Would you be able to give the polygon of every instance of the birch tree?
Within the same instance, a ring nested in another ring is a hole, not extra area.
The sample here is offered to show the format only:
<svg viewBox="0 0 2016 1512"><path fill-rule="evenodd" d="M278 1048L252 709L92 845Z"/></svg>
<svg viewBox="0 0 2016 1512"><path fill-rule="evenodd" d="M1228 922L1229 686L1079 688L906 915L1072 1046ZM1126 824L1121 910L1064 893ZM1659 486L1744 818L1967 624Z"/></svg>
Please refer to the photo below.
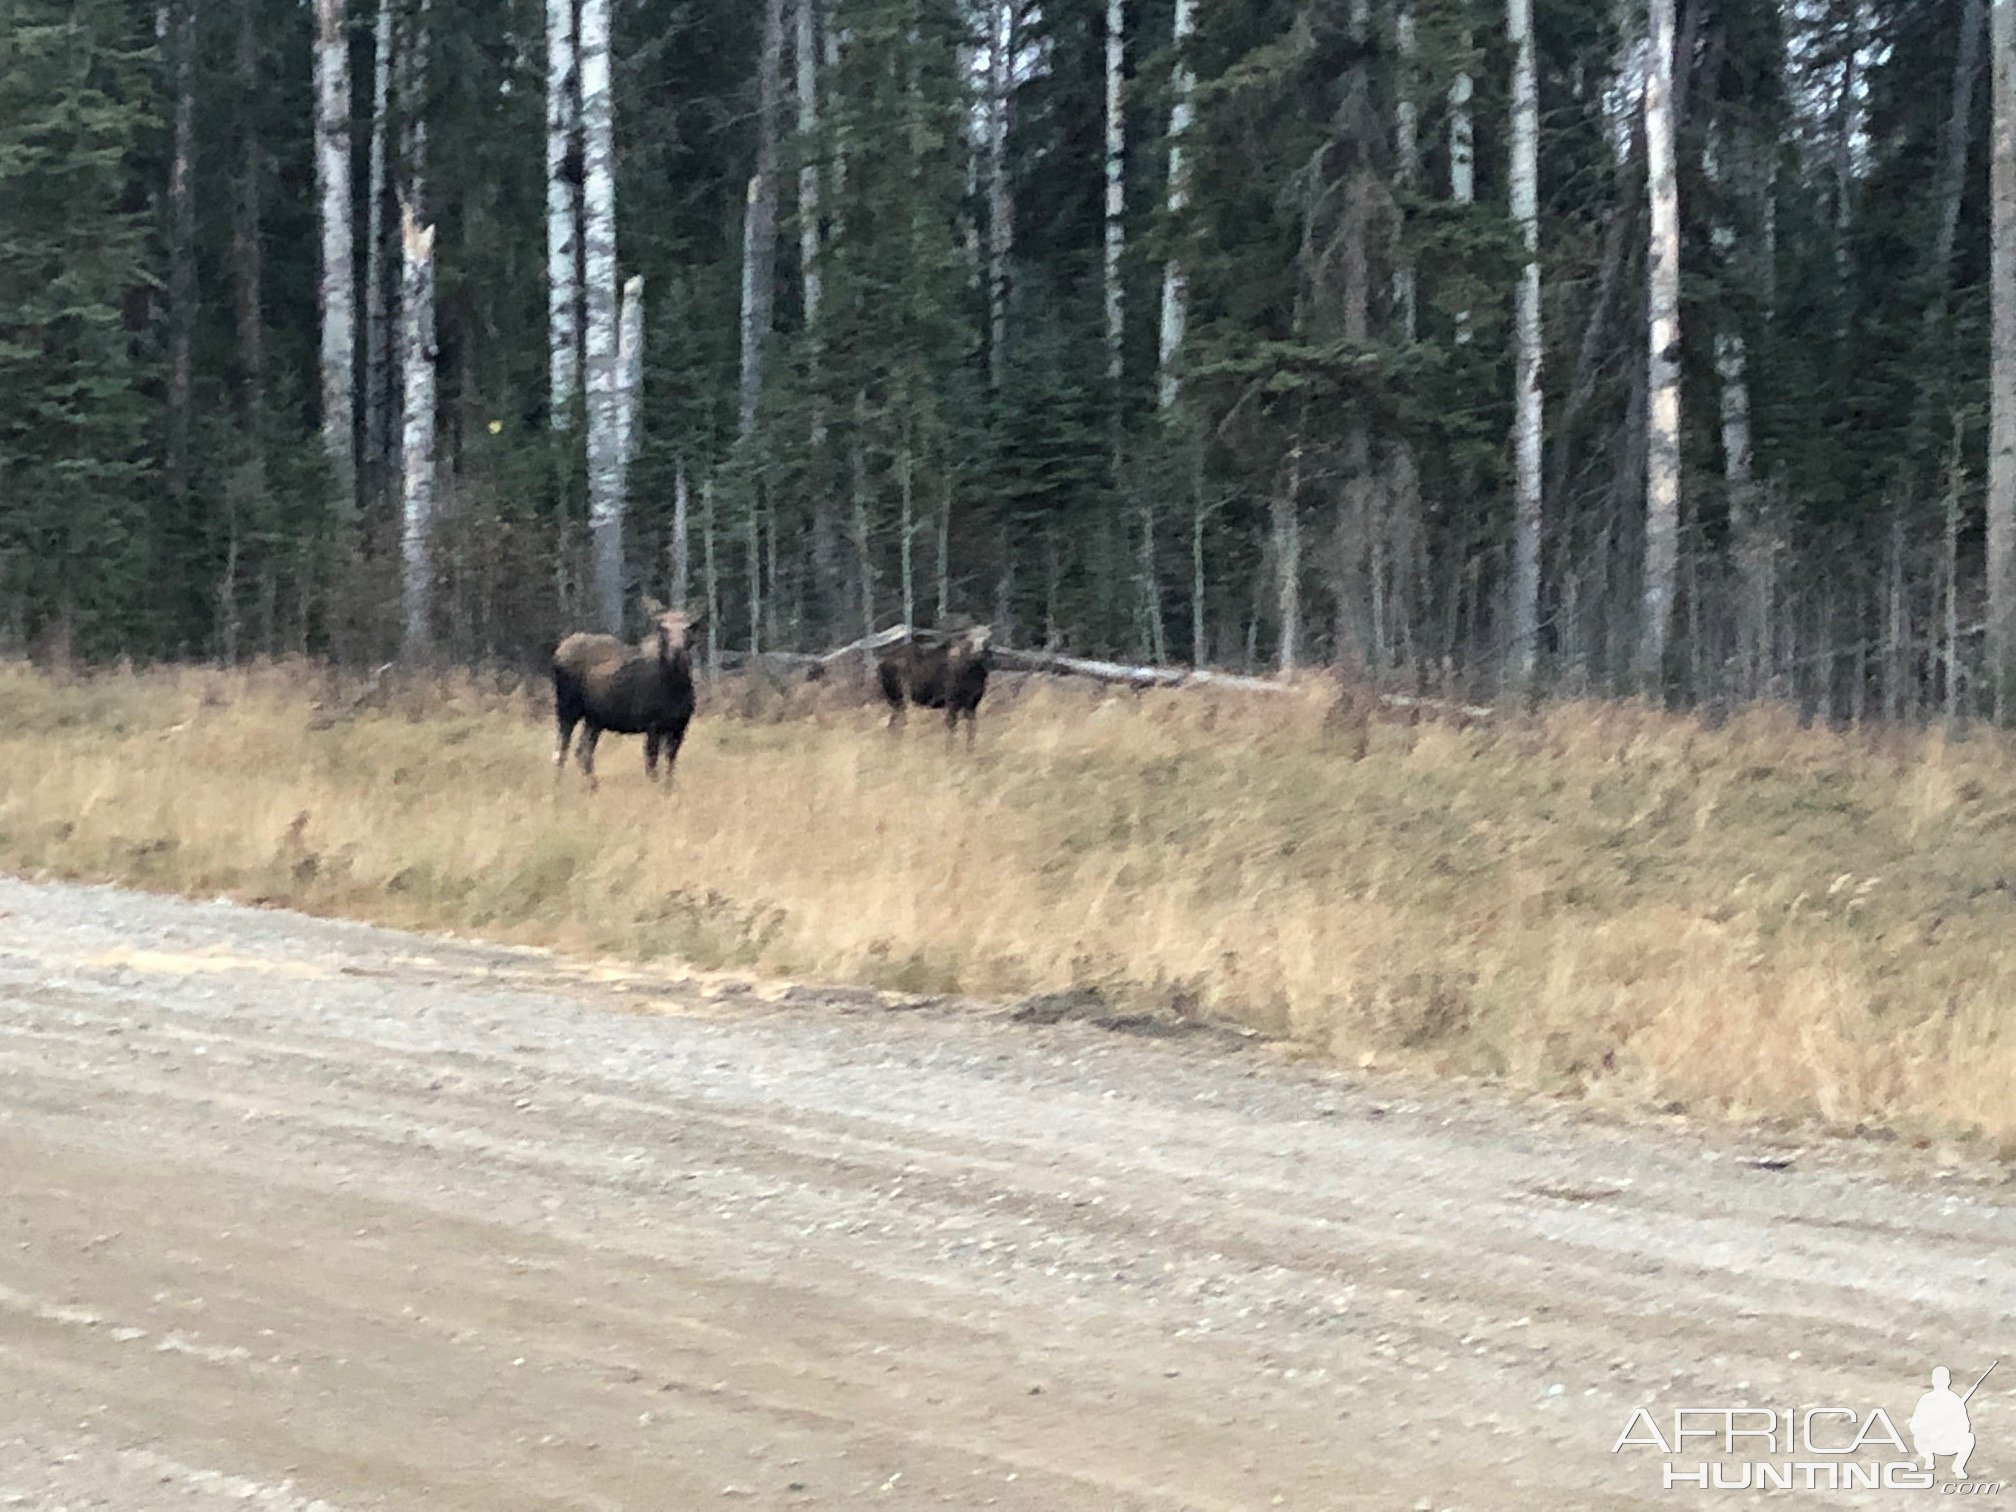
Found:
<svg viewBox="0 0 2016 1512"><path fill-rule="evenodd" d="M690 572L689 486L685 464L682 457L675 464L673 517L669 547L669 607L682 612L687 608Z"/></svg>
<svg viewBox="0 0 2016 1512"><path fill-rule="evenodd" d="M1663 669L1675 598L1680 480L1679 212L1672 111L1674 48L1674 0L1648 0L1649 48L1643 92L1643 115L1648 166L1649 232L1647 251L1648 303L1645 548L1637 674L1643 691L1656 691Z"/></svg>
<svg viewBox="0 0 2016 1512"><path fill-rule="evenodd" d="M391 455L391 285L388 273L388 240L385 212L389 188L388 143L392 98L394 38L394 0L379 0L374 31L373 92L367 179L363 454L368 492L376 496L385 484L384 469Z"/></svg>
<svg viewBox="0 0 2016 1512"><path fill-rule="evenodd" d="M404 376L401 463L401 531L403 651L410 658L425 655L432 645L432 614L436 384L435 380L433 226L420 224L411 203L402 204L401 368Z"/></svg>
<svg viewBox="0 0 2016 1512"><path fill-rule="evenodd" d="M1169 131L1168 166L1165 206L1169 221L1174 225L1187 207L1189 192L1186 140L1194 121L1195 78L1186 54L1194 26L1194 0L1175 0L1172 44L1175 55L1171 82L1172 100ZM1158 343L1158 406L1165 412L1172 410L1180 395L1182 354L1187 329L1188 278L1181 256L1172 252L1164 265Z"/></svg>
<svg viewBox="0 0 2016 1512"><path fill-rule="evenodd" d="M1997 718L2009 723L2016 700L2016 0L1992 0L1993 114L1991 153L1991 324L1990 445L1987 505L1987 652Z"/></svg>
<svg viewBox="0 0 2016 1512"><path fill-rule="evenodd" d="M1117 389L1122 375L1124 315L1122 277L1124 238L1125 169L1124 164L1124 17L1122 0L1107 0L1105 52L1105 118L1104 291L1108 381Z"/></svg>
<svg viewBox="0 0 2016 1512"><path fill-rule="evenodd" d="M746 443L754 431L761 399L765 353L771 328L774 297L776 218L783 33L783 0L765 0L762 51L758 61L759 87L758 143L755 173L748 182L743 249L741 346L737 440Z"/></svg>
<svg viewBox="0 0 2016 1512"><path fill-rule="evenodd" d="M166 41L173 61L174 88L173 139L169 180L170 288L169 440L165 469L170 490L177 495L186 492L189 481L194 365L193 348L197 322L194 168L196 10L194 0L182 0L163 14L168 23Z"/></svg>
<svg viewBox="0 0 2016 1512"><path fill-rule="evenodd" d="M1512 673L1521 686L1530 686L1536 670L1540 585L1542 460L1542 339L1537 194L1538 104L1531 0L1508 0L1508 36L1514 50L1510 132L1510 209L1526 253L1515 298L1515 516L1511 597Z"/></svg>
<svg viewBox="0 0 2016 1512"><path fill-rule="evenodd" d="M1719 420L1724 477L1736 571L1735 633L1737 671L1745 697L1757 697L1767 661L1770 607L1769 546L1759 514L1753 457L1747 342L1735 309L1725 300L1714 337L1714 364L1719 390ZM1717 208L1710 233L1711 245L1728 269L1732 284L1750 282L1743 276L1759 259L1743 244L1727 212L1732 193L1738 198L1755 197L1747 176L1756 168L1750 154L1733 145L1748 140L1746 130L1727 132L1711 127L1703 161L1703 175Z"/></svg>
<svg viewBox="0 0 2016 1512"><path fill-rule="evenodd" d="M1455 204L1467 207L1475 203L1475 150L1473 113L1474 81L1466 66L1456 73L1448 90L1447 115L1450 197ZM1457 312L1455 339L1458 344L1467 344L1471 338L1468 310ZM1466 31L1460 45L1466 56L1471 46L1471 37Z"/></svg>
<svg viewBox="0 0 2016 1512"><path fill-rule="evenodd" d="M319 354L322 447L332 476L338 521L351 522L355 515L354 363L355 329L350 142L350 81L344 0L315 0L316 181L320 213Z"/></svg>
<svg viewBox="0 0 2016 1512"><path fill-rule="evenodd" d="M1417 186L1419 159L1418 132L1419 110L1412 93L1417 44L1416 19L1411 0L1401 0L1395 18L1396 75L1394 113L1394 188L1402 195L1412 194ZM1396 245L1394 261L1394 303L1402 342L1411 344L1417 336L1417 278L1411 255ZM1395 217L1396 243L1399 220Z"/></svg>
<svg viewBox="0 0 2016 1512"><path fill-rule="evenodd" d="M821 191L817 146L819 119L817 84L817 0L797 0L795 23L795 87L800 159L798 174L798 230L804 327L812 339L812 365L816 376L818 334L823 294L820 227ZM824 422L815 421L813 440L819 442Z"/></svg>
<svg viewBox="0 0 2016 1512"><path fill-rule="evenodd" d="M549 425L560 433L572 430L575 402L580 389L581 349L580 321L582 300L577 239L581 215L579 187L581 153L575 0L546 0L546 204Z"/></svg>
<svg viewBox="0 0 2016 1512"><path fill-rule="evenodd" d="M639 424L642 384L644 333L644 278L635 274L625 282L621 292L617 362L618 384L617 429L618 497L627 500L629 474L641 440Z"/></svg>
<svg viewBox="0 0 2016 1512"><path fill-rule="evenodd" d="M587 463L590 525L593 545L593 602L597 624L607 633L622 633L624 599L623 514L618 357L618 307L615 182L610 43L610 0L582 0L579 27L579 65L584 172L585 373L587 400Z"/></svg>
<svg viewBox="0 0 2016 1512"><path fill-rule="evenodd" d="M1007 145L1012 82L1012 57L1014 18L1013 0L988 0L989 39L987 120L988 236L987 290L989 318L989 384L998 391L1003 380L1006 343L1009 266L1013 245L1012 205L1008 174Z"/></svg>

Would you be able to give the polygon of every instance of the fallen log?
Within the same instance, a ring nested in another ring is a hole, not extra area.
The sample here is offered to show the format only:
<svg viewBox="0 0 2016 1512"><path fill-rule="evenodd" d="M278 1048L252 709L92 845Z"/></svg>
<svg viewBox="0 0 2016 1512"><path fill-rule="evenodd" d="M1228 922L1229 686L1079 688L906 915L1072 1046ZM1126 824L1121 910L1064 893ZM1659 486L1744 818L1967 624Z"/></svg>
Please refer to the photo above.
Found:
<svg viewBox="0 0 2016 1512"><path fill-rule="evenodd" d="M1060 676L1073 676L1113 685L1140 688L1214 688L1244 693L1279 694L1296 692L1296 685L1273 679L1213 670L1128 664L996 645L992 649L992 663L1001 670ZM873 652L911 639L928 640L938 632L899 624L822 653L763 652L755 659L761 663L804 668L812 678L850 655ZM1383 693L1373 696L1383 707L1477 720L1492 718L1496 712L1492 707L1410 695ZM748 665L748 653L723 653L723 665Z"/></svg>

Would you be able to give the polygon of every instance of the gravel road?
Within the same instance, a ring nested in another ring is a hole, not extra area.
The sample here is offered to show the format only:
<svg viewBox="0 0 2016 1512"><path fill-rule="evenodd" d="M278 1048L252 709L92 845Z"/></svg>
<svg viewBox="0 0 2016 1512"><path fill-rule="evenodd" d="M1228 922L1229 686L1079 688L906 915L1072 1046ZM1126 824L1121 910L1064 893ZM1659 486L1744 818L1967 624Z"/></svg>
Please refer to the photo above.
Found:
<svg viewBox="0 0 2016 1512"><path fill-rule="evenodd" d="M1868 1144L1820 1143L1791 1156L1666 1120L1602 1121L1569 1106L1310 1068L1212 1034L1156 1039L1079 1022L1019 1023L1002 1007L631 973L276 912L0 879L0 1508L874 1508L1544 1510L1751 1503L1750 1493L1663 1490L1657 1449L1611 1450L1637 1406L1882 1406L1901 1428L1936 1362L1969 1382L1998 1355L2009 1361L1973 1399L1976 1484L2016 1475L2016 1192L1997 1170ZM1798 1492L1797 1506L1931 1506L1935 1491Z"/></svg>

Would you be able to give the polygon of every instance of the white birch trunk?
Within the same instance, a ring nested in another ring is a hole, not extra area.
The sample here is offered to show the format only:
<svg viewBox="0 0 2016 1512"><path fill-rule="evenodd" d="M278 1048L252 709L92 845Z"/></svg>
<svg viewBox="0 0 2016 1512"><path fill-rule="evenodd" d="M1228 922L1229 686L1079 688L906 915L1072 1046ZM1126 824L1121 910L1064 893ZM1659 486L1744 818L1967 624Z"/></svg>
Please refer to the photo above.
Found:
<svg viewBox="0 0 2016 1512"><path fill-rule="evenodd" d="M590 524L593 547L593 599L596 622L604 632L621 634L623 623L623 505L619 422L617 250L610 42L610 0L581 0L579 61L584 152L585 383L587 398L587 462Z"/></svg>
<svg viewBox="0 0 2016 1512"><path fill-rule="evenodd" d="M759 109L756 171L750 181L745 215L738 426L738 439L746 441L754 431L761 401L765 359L774 303L776 218L783 34L783 0L766 0L759 73Z"/></svg>
<svg viewBox="0 0 2016 1512"><path fill-rule="evenodd" d="M1173 70L1166 207L1170 222L1176 222L1188 203L1188 167L1185 151L1186 139L1194 121L1194 74L1184 55L1194 28L1194 0L1175 0L1173 38L1176 60ZM1179 256L1171 256L1164 265L1158 348L1158 406L1165 412L1173 408L1180 396L1182 354L1187 330L1188 281L1186 268Z"/></svg>
<svg viewBox="0 0 2016 1512"><path fill-rule="evenodd" d="M1989 474L1987 496L1987 659L1997 718L2008 723L2016 695L2016 0L1992 0L1993 116L1991 150L1991 374Z"/></svg>
<svg viewBox="0 0 2016 1512"><path fill-rule="evenodd" d="M1411 94L1417 45L1415 16L1411 0L1401 0L1395 20L1396 79L1394 184L1401 195L1414 193L1418 180L1418 107ZM1402 341L1411 344L1417 335L1417 277L1410 255L1400 248L1396 253L1394 272L1394 300Z"/></svg>
<svg viewBox="0 0 2016 1512"><path fill-rule="evenodd" d="M914 467L906 403L896 464L899 498L899 569L903 619L906 625L916 624L915 555Z"/></svg>
<svg viewBox="0 0 2016 1512"><path fill-rule="evenodd" d="M1508 35L1514 49L1511 113L1510 210L1527 255L1515 296L1515 376L1516 480L1512 578L1511 632L1514 676L1520 687L1530 686L1536 672L1540 599L1543 411L1541 377L1543 351L1537 203L1538 100L1531 0L1508 0Z"/></svg>
<svg viewBox="0 0 2016 1512"><path fill-rule="evenodd" d="M316 179L320 216L320 381L322 445L333 480L337 518L347 525L355 516L354 372L355 316L350 149L350 83L344 0L315 0Z"/></svg>
<svg viewBox="0 0 2016 1512"><path fill-rule="evenodd" d="M618 393L617 417L618 499L627 506L630 472L642 440L638 420L640 411L645 328L644 313L644 278L635 274L624 283L621 293L617 363Z"/></svg>
<svg viewBox="0 0 2016 1512"><path fill-rule="evenodd" d="M171 491L178 495L186 491L189 480L193 393L193 349L197 315L198 289L195 264L194 129L196 21L195 0L183 0L174 13L171 42L174 62L175 95L169 192L170 212L170 289L171 350L169 384L170 427L166 473Z"/></svg>
<svg viewBox="0 0 2016 1512"><path fill-rule="evenodd" d="M391 450L391 293L386 216L388 189L388 142L393 75L394 0L379 0L374 32L373 97L367 185L367 229L364 324L365 328L363 453L368 491L375 497L382 497Z"/></svg>
<svg viewBox="0 0 2016 1512"><path fill-rule="evenodd" d="M1290 454L1290 469L1285 492L1276 499L1273 524L1276 555L1277 616L1279 627L1277 669L1284 677L1294 671L1298 663L1300 631L1300 553L1299 503L1302 477L1303 448L1299 431Z"/></svg>
<svg viewBox="0 0 2016 1512"><path fill-rule="evenodd" d="M581 376L581 290L577 238L581 212L578 188L569 166L581 163L580 120L577 65L575 0L547 0L546 149L547 283L549 365L549 423L555 430L571 430Z"/></svg>
<svg viewBox="0 0 2016 1512"><path fill-rule="evenodd" d="M761 386L762 317L759 308L758 276L759 244L762 238L762 220L759 203L764 197L761 175L752 175L746 186L741 257L739 320L740 361L738 383L738 439L745 439L754 428Z"/></svg>
<svg viewBox="0 0 2016 1512"><path fill-rule="evenodd" d="M1735 618L1737 675L1744 697L1756 698L1765 679L1770 615L1768 578L1769 548L1758 511L1754 475L1746 340L1733 315L1725 313L1714 339L1714 358L1719 390L1719 419L1731 537L1735 555L1737 598ZM1739 152L1725 170L1716 133L1704 155L1704 176L1715 188L1718 201L1725 199L1724 184L1734 179L1739 194L1751 195L1751 186L1744 180L1751 167L1750 154ZM1711 228L1711 244L1727 264L1738 262L1737 232L1720 217Z"/></svg>
<svg viewBox="0 0 2016 1512"><path fill-rule="evenodd" d="M1674 46L1674 0L1648 0L1650 48L1643 101L1647 154L1650 225L1648 245L1648 329L1645 556L1637 672L1642 691L1656 694L1664 664L1675 598L1680 484L1679 210L1672 114L1672 81Z"/></svg>
<svg viewBox="0 0 2016 1512"><path fill-rule="evenodd" d="M811 367L817 376L816 344L823 293L820 233L821 187L817 151L819 121L817 87L817 0L798 0L795 21L795 80L800 159L798 178L799 243L804 326L814 343ZM824 424L815 420L814 439L817 443Z"/></svg>
<svg viewBox="0 0 2016 1512"><path fill-rule="evenodd" d="M1125 168L1124 163L1124 17L1122 0L1107 0L1105 60L1105 131L1104 282L1108 380L1117 388L1122 377L1124 317L1122 274L1124 239Z"/></svg>
<svg viewBox="0 0 2016 1512"><path fill-rule="evenodd" d="M670 564L669 607L684 612L688 602L690 573L689 488L683 458L675 464L674 506L670 547Z"/></svg>
<svg viewBox="0 0 2016 1512"><path fill-rule="evenodd" d="M1450 163L1450 197L1455 204L1469 206L1475 203L1474 128L1472 109L1474 82L1467 70L1456 73L1448 93L1448 148ZM1458 344L1467 344L1471 338L1468 310L1462 310L1455 315L1455 339ZM1471 37L1465 32L1460 43L1466 55L1471 45Z"/></svg>
<svg viewBox="0 0 2016 1512"><path fill-rule="evenodd" d="M840 30L829 12L821 41L824 67L827 81L825 112L829 127L831 149L824 194L830 243L844 240L844 215L846 204L847 157L849 145L845 114L839 96L841 46Z"/></svg>
<svg viewBox="0 0 2016 1512"><path fill-rule="evenodd" d="M435 391L433 226L418 224L411 204L402 206L402 369L404 377L403 436L401 451L403 653L410 658L425 654L431 645L431 599L433 568Z"/></svg>
<svg viewBox="0 0 2016 1512"><path fill-rule="evenodd" d="M1013 244L1012 205L1008 177L1007 142L1012 84L1012 56L1014 13L1012 0L989 0L989 76L987 157L989 222L988 246L989 382L997 391L1003 381L1006 344L1009 267Z"/></svg>

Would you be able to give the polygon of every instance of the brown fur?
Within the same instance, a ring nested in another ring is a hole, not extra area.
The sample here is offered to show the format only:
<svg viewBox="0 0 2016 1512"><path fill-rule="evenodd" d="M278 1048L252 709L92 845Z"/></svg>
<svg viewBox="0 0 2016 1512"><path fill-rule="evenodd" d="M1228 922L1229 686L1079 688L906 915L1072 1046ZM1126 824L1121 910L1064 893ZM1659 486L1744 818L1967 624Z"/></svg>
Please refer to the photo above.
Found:
<svg viewBox="0 0 2016 1512"><path fill-rule="evenodd" d="M985 692L991 661L991 629L984 626L950 632L918 632L906 641L883 652L878 662L879 683L891 710L889 729L894 732L902 728L909 704L945 711L948 742L964 718L968 749L973 745L977 708Z"/></svg>
<svg viewBox="0 0 2016 1512"><path fill-rule="evenodd" d="M662 749L668 783L695 706L691 667L691 640L700 620L646 598L645 607L653 628L635 647L612 636L577 632L566 637L555 650L552 663L557 733L555 775L563 771L575 725L585 725L576 757L591 789L598 785L594 770L594 749L602 733L644 734L646 777L655 781Z"/></svg>

